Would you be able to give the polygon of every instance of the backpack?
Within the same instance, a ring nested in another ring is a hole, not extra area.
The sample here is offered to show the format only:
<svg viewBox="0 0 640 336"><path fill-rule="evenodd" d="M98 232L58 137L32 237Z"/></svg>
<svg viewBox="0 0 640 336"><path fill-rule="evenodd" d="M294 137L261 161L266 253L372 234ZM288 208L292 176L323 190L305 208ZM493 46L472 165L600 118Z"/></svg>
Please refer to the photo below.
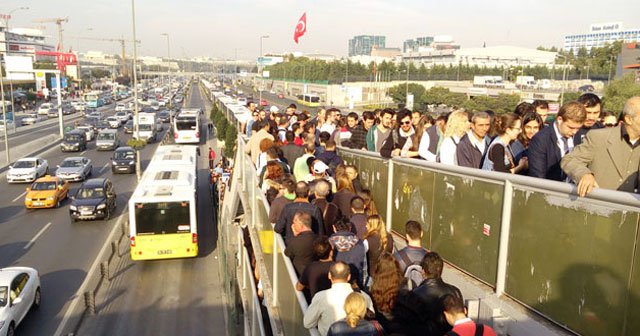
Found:
<svg viewBox="0 0 640 336"><path fill-rule="evenodd" d="M424 275L423 269L420 264L420 261L411 261L405 249L403 249L397 252L407 266L404 272L404 276L408 281L407 288L411 290L419 285L423 281Z"/></svg>
<svg viewBox="0 0 640 336"><path fill-rule="evenodd" d="M482 336L484 331L484 324L474 323L476 327L475 331L474 336ZM445 336L460 336L459 334L453 331L450 331L446 333Z"/></svg>

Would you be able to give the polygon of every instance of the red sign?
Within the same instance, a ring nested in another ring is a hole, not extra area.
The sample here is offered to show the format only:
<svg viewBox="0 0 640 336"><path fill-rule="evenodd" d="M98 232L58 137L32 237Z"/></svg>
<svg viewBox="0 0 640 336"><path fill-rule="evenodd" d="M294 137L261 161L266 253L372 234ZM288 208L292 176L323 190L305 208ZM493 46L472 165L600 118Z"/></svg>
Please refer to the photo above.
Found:
<svg viewBox="0 0 640 336"><path fill-rule="evenodd" d="M559 109L559 103L549 103L549 113L556 114L558 113Z"/></svg>

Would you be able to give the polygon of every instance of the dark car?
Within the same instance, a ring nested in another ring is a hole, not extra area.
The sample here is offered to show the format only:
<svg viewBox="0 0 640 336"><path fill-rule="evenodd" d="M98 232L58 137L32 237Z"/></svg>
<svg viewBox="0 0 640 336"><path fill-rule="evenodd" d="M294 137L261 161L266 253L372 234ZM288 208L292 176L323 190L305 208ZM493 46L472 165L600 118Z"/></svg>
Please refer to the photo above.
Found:
<svg viewBox="0 0 640 336"><path fill-rule="evenodd" d="M124 128L124 132L128 134L132 134L134 130L134 124L133 120L129 120L125 123Z"/></svg>
<svg viewBox="0 0 640 336"><path fill-rule="evenodd" d="M106 120L101 120L97 123L96 127L98 131L98 132L102 130L109 129L111 129L111 127L110 123Z"/></svg>
<svg viewBox="0 0 640 336"><path fill-rule="evenodd" d="M112 182L106 178L96 178L85 181L77 191L75 195L71 197L72 201L69 210L70 216L72 221L93 219L103 219L107 220L111 218L116 208L116 195L113 188Z"/></svg>
<svg viewBox="0 0 640 336"><path fill-rule="evenodd" d="M165 110L161 111L156 113L157 119L163 123L169 123L171 119L171 116L169 112Z"/></svg>
<svg viewBox="0 0 640 336"><path fill-rule="evenodd" d="M85 131L75 129L71 131L64 134L63 138L61 142L60 147L63 152L70 151L74 151L78 152L83 151L87 149L87 144Z"/></svg>
<svg viewBox="0 0 640 336"><path fill-rule="evenodd" d="M112 173L134 173L136 170L136 152L133 148L129 147L120 147L114 151L114 155L112 158Z"/></svg>

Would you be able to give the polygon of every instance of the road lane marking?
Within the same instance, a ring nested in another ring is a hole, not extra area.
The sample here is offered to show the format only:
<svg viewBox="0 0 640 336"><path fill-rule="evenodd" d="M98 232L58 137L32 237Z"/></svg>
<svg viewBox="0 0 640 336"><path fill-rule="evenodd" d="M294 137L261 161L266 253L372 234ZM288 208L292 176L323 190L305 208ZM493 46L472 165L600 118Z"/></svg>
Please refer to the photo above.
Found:
<svg viewBox="0 0 640 336"><path fill-rule="evenodd" d="M86 149L85 151L83 151L78 155L80 156L84 155L86 153Z"/></svg>
<svg viewBox="0 0 640 336"><path fill-rule="evenodd" d="M23 249L26 250L28 250L35 242L44 232L45 230L49 228L52 224L53 223L49 222L27 243Z"/></svg>
<svg viewBox="0 0 640 336"><path fill-rule="evenodd" d="M14 199L13 200L12 202L15 202L21 198L26 194L26 191L23 192L23 193L18 196Z"/></svg>
<svg viewBox="0 0 640 336"><path fill-rule="evenodd" d="M108 161L106 164L105 162L105 165L100 169L99 173L102 174L104 170L108 167L109 163Z"/></svg>

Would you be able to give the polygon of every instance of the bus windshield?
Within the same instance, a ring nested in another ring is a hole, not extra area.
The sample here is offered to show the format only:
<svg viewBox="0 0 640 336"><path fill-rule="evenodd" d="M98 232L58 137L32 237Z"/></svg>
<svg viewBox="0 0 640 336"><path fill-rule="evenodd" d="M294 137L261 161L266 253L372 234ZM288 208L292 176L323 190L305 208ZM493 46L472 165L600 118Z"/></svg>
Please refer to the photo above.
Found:
<svg viewBox="0 0 640 336"><path fill-rule="evenodd" d="M196 130L197 124L196 119L194 118L187 118L184 117L176 119L176 126L177 130Z"/></svg>
<svg viewBox="0 0 640 336"><path fill-rule="evenodd" d="M136 232L140 235L182 233L189 233L191 228L190 225L190 216L189 201L182 202L143 203L137 203L135 207L135 212Z"/></svg>

